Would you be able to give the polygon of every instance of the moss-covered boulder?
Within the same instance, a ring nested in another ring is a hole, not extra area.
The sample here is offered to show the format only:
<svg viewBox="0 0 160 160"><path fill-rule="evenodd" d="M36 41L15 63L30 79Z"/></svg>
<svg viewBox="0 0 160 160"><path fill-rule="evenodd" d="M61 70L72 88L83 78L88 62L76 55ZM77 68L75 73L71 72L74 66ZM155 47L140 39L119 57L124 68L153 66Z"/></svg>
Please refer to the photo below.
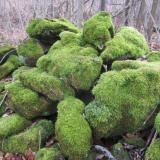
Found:
<svg viewBox="0 0 160 160"><path fill-rule="evenodd" d="M148 62L158 62L156 61L160 62L160 51L158 52L150 52L152 53L148 54L147 59Z"/></svg>
<svg viewBox="0 0 160 160"><path fill-rule="evenodd" d="M58 116L55 128L56 128L56 135L58 140L60 144L60 147L63 153L71 160L84 160L86 159L91 146L92 136L91 130L89 126L87 121L85 120L83 116L84 106L83 102L77 99L70 97L69 97L59 103L58 108Z"/></svg>
<svg viewBox="0 0 160 160"><path fill-rule="evenodd" d="M29 24L26 30L30 37L36 38L37 39L44 43L52 45L55 41L59 39L59 34L63 31L69 31L77 33L79 32L79 29L76 27L71 23L68 20L64 19L60 18L62 19L33 19Z"/></svg>
<svg viewBox="0 0 160 160"><path fill-rule="evenodd" d="M148 53L149 51L148 45L146 39L145 41L145 37L134 28L130 27L122 27L118 33L116 34L114 38L107 42L106 43L106 49L102 52L101 56L104 61L107 62L113 61L119 59L135 59L144 55Z"/></svg>
<svg viewBox="0 0 160 160"><path fill-rule="evenodd" d="M61 78L66 81L73 87L78 90L79 89L85 90L89 90L100 73L102 65L102 59L96 56L87 56L67 54L53 54L55 55L47 56L43 57L39 59L37 64L38 68L39 68L46 71L50 74L57 77Z"/></svg>
<svg viewBox="0 0 160 160"><path fill-rule="evenodd" d="M0 139L4 139L8 137L9 136L16 134L22 131L28 127L30 124L31 126L31 122L27 120L23 117L17 114L13 114L11 115L10 115L6 117L0 118Z"/></svg>
<svg viewBox="0 0 160 160"><path fill-rule="evenodd" d="M35 39L29 39L25 41L20 45L19 46L17 50L18 55L21 56L25 64L32 67L35 66L38 59L39 58L44 55L44 50L40 43Z"/></svg>
<svg viewBox="0 0 160 160"><path fill-rule="evenodd" d="M12 52L10 51L16 52L15 48L13 46L9 45L2 45L4 46L0 46L0 62L3 57L7 52Z"/></svg>
<svg viewBox="0 0 160 160"><path fill-rule="evenodd" d="M16 55L11 55L4 64L0 65L0 79L4 78L4 77L9 75L9 74L20 66L22 65L22 64Z"/></svg>
<svg viewBox="0 0 160 160"><path fill-rule="evenodd" d="M30 148L33 151L38 151L39 148L44 146L44 145L46 141L54 132L54 126L51 121L43 120L40 121L33 125L29 128L25 130L26 131L20 133L16 135L14 135L2 140L0 140L0 150L4 152L17 153L21 153L25 154Z"/></svg>
<svg viewBox="0 0 160 160"><path fill-rule="evenodd" d="M145 156L145 160L159 160L160 156L160 151L159 153L160 149L160 139L158 139L154 141L149 147L146 152Z"/></svg>
<svg viewBox="0 0 160 160"><path fill-rule="evenodd" d="M70 88L67 84L56 77L49 75L45 72L43 72L37 69L38 68L32 68L34 69L27 70L20 73L20 80L23 84L25 86L42 94L46 96L50 99L54 101L58 101L63 99L64 97L74 95L74 90Z"/></svg>
<svg viewBox="0 0 160 160"><path fill-rule="evenodd" d="M16 112L28 119L31 119L40 116L46 116L51 114L55 109L55 107L50 104L44 97L37 95L39 94L33 91L28 88L24 87L20 82L16 81L5 86L6 90L7 92L8 90L8 96L7 98L8 106L14 110Z"/></svg>
<svg viewBox="0 0 160 160"><path fill-rule="evenodd" d="M114 29L112 21L111 16L109 13L105 12L100 12L92 17L84 23L83 32L83 37L86 42L93 45L94 46L100 49L101 49L105 46L105 42L113 38L114 34Z"/></svg>
<svg viewBox="0 0 160 160"><path fill-rule="evenodd" d="M12 77L13 81L17 81L21 79L19 77L21 73L27 70L31 69L31 67L26 66L22 66L17 69L12 73Z"/></svg>
<svg viewBox="0 0 160 160"><path fill-rule="evenodd" d="M148 62L144 61L132 60L127 60L123 61L114 61L112 64L112 70L121 71L119 70L128 69L138 69L143 67L144 69L144 67L147 68L145 67L150 68L159 68L160 70L160 62Z"/></svg>
<svg viewBox="0 0 160 160"><path fill-rule="evenodd" d="M36 155L35 160L64 160L64 159L59 149L55 147L51 147L49 148L43 148L38 151Z"/></svg>
<svg viewBox="0 0 160 160"><path fill-rule="evenodd" d="M100 79L97 84L93 89L93 93L95 97L95 101L90 103L85 109L85 113L86 117L94 131L95 136L101 137L105 137L123 134L125 132L134 132L143 128L147 126L147 123L143 123L147 120L146 119L153 111L157 106L159 102L160 96L160 73L159 69L155 68L141 68L136 70L128 69L120 71L110 71L101 75Z"/></svg>

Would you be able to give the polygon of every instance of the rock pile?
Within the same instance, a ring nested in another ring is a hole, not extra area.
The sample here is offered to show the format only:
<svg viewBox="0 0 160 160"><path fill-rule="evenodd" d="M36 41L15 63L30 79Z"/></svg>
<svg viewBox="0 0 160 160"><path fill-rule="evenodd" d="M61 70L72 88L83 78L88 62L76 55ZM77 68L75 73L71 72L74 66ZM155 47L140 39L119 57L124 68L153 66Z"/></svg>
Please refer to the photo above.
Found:
<svg viewBox="0 0 160 160"><path fill-rule="evenodd" d="M30 38L26 40L16 48L7 45L0 47L0 114L0 151L25 154L30 149L36 153L36 160L55 160L68 158L70 160L87 160L96 158L90 156L92 145L97 143L97 139L118 136L139 131L154 124L155 113L148 121L148 117L159 104L160 100L160 68L159 53L150 53L148 45L143 35L132 27L122 27L116 33L110 15L105 12L101 12L86 21L82 30L81 30L65 19L34 19L28 25L26 30ZM159 140L149 148L146 155L147 157L151 157L154 152L154 145L159 147ZM47 141L54 137L57 143L47 149L46 145ZM159 117L156 120L156 127L158 131L160 127ZM11 109L13 113L6 116L6 110ZM139 59L143 57L144 61Z"/></svg>

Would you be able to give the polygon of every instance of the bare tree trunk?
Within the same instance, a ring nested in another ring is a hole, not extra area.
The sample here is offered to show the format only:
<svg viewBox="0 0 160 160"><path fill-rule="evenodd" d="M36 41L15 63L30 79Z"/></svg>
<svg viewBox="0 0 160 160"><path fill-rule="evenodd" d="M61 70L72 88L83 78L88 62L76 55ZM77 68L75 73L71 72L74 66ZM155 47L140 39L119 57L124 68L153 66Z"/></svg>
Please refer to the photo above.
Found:
<svg viewBox="0 0 160 160"><path fill-rule="evenodd" d="M130 2L130 0L125 0L125 7L127 7L125 11L125 22L124 23L127 27L129 23L129 21L128 23L129 15L129 7L126 6L129 6Z"/></svg>
<svg viewBox="0 0 160 160"><path fill-rule="evenodd" d="M149 17L150 15L147 27L147 30L148 40L149 42L151 38L154 25L157 25L153 23L155 23L156 13L159 1L160 0L153 0L152 7L151 11ZM149 8L148 5L147 8Z"/></svg>
<svg viewBox="0 0 160 160"><path fill-rule="evenodd" d="M100 3L100 11L105 11L106 0L101 0Z"/></svg>
<svg viewBox="0 0 160 160"><path fill-rule="evenodd" d="M84 0L77 0L77 23L78 27L82 27L83 21L83 14L84 4Z"/></svg>

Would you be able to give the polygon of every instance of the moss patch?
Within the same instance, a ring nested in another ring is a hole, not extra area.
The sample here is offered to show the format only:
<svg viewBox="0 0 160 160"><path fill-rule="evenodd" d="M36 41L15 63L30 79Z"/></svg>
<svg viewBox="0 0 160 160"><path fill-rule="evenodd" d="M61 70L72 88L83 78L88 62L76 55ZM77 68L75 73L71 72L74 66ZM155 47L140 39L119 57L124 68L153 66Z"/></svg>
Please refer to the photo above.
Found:
<svg viewBox="0 0 160 160"><path fill-rule="evenodd" d="M90 88L93 84L95 80L99 75L101 70L102 62L101 58L94 56L87 56L77 55L79 56L70 53L70 54L65 53L61 52L64 54L56 54L45 56L39 59L37 64L38 68L39 68L46 71L50 74L54 76L56 76L63 79L76 89L78 89L89 90Z"/></svg>
<svg viewBox="0 0 160 160"><path fill-rule="evenodd" d="M68 20L64 19L33 19L29 24L26 30L30 37L32 37L38 39L43 42L49 44L53 44L58 38L59 40L59 34L63 31L69 31L77 33L79 32L79 29L76 27L71 23Z"/></svg>
<svg viewBox="0 0 160 160"><path fill-rule="evenodd" d="M4 46L0 46L0 59L8 52L15 49L14 48L14 47L10 45L2 45Z"/></svg>
<svg viewBox="0 0 160 160"><path fill-rule="evenodd" d="M21 83L17 81L17 82L12 83L5 86L7 91L8 91L8 96L7 100L8 102L8 106L12 108L15 111L21 115L27 118L27 119L31 119L40 116L46 116L51 114L52 110L56 109L52 106L46 101L44 97L39 96L38 93L35 92L29 89L24 87Z"/></svg>
<svg viewBox="0 0 160 160"><path fill-rule="evenodd" d="M93 93L95 96L96 103L92 103L87 106L85 110L86 117L94 130L94 133L98 136L103 137L118 135L122 134L125 132L134 132L144 127L145 127L144 123L146 119L159 103L160 95L160 83L159 85L160 78L160 74L159 69L149 68L139 68L141 69L133 70L129 69L123 70L119 72L115 71L112 71L102 74L98 83L93 89Z"/></svg>
<svg viewBox="0 0 160 160"><path fill-rule="evenodd" d="M160 139L158 139L154 141L149 147L146 152L145 157L146 160L159 160L160 156L160 151L159 153L160 149Z"/></svg>
<svg viewBox="0 0 160 160"><path fill-rule="evenodd" d="M150 62L150 63L145 61L131 60L126 60L124 61L114 61L112 64L112 70L121 71L119 70L128 69L138 69L143 67L144 69L144 67L147 68L145 67L150 68L160 68L160 63L158 62Z"/></svg>
<svg viewBox="0 0 160 160"><path fill-rule="evenodd" d="M20 66L22 65L22 64L18 58L17 56L13 55L11 55L4 64L0 65L0 79L4 78L5 77L10 74L10 73L16 69Z"/></svg>
<svg viewBox="0 0 160 160"><path fill-rule="evenodd" d="M34 159L39 160L64 160L64 159L59 149L55 147L51 147L49 148L43 148L38 151L36 155L36 158Z"/></svg>
<svg viewBox="0 0 160 160"><path fill-rule="evenodd" d="M27 130L16 135L11 136L6 139L1 140L1 146L0 144L1 151L5 152L14 153L21 153L25 154L30 148L33 151L38 151L39 147L45 146L44 145L44 144L49 137L54 133L54 126L51 121L43 120L40 121L29 128Z"/></svg>
<svg viewBox="0 0 160 160"><path fill-rule="evenodd" d="M148 45L146 39L145 41L145 37L134 28L130 27L122 27L118 33L116 34L114 38L107 42L106 43L106 49L102 52L101 56L105 62L111 61L119 59L131 59L129 58L135 59L144 55L145 53L146 55L149 51Z"/></svg>
<svg viewBox="0 0 160 160"><path fill-rule="evenodd" d="M44 55L44 51L42 46L40 44L36 39L31 39L27 40L20 45L17 50L18 55L23 57L25 64L29 66L34 66L36 65L36 61L39 60L37 59Z"/></svg>
<svg viewBox="0 0 160 160"><path fill-rule="evenodd" d="M151 52L147 57L147 61L150 62L155 62L160 61L160 52Z"/></svg>
<svg viewBox="0 0 160 160"><path fill-rule="evenodd" d="M114 33L114 29L111 17L112 16L108 13L104 12L101 12L95 15L85 22L83 30L83 37L86 42L93 45L98 48L102 49L105 44L105 42L109 40L113 37Z"/></svg>
<svg viewBox="0 0 160 160"><path fill-rule="evenodd" d="M22 117L17 114L13 114L11 115L6 117L0 118L0 139L2 139L7 138L7 137L18 133L22 131L30 125L31 125L31 122Z"/></svg>
<svg viewBox="0 0 160 160"><path fill-rule="evenodd" d="M69 159L75 160L83 160L88 157L87 156L91 146L91 142L92 138L91 130L87 122L82 115L84 109L84 105L83 102L77 99L70 97L59 103L58 108L58 118L56 124L56 135L60 144L60 147L62 151L65 155L69 157Z"/></svg>
<svg viewBox="0 0 160 160"><path fill-rule="evenodd" d="M58 101L63 99L64 97L74 95L74 91L69 87L64 82L57 78L53 76L49 75L45 72L43 72L37 69L38 68L32 68L34 69L27 70L20 73L20 79L21 81L24 85L25 86L38 92L46 96L50 99L54 101Z"/></svg>

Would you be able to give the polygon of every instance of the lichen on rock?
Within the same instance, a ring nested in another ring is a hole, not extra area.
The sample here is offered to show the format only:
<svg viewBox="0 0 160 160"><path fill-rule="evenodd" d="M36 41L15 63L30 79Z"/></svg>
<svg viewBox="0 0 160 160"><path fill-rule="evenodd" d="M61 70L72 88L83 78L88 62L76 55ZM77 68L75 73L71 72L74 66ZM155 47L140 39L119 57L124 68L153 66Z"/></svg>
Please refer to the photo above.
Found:
<svg viewBox="0 0 160 160"><path fill-rule="evenodd" d="M24 154L30 149L35 152L36 150L37 152L40 147L43 147L47 139L52 135L53 135L54 131L54 126L52 122L47 120L42 120L34 124L23 132L20 132L19 134L11 136L5 139L1 140L0 141L0 150L4 152L16 153L20 153Z"/></svg>
<svg viewBox="0 0 160 160"><path fill-rule="evenodd" d="M122 59L135 59L144 55L148 53L149 52L149 48L144 36L140 33L135 28L131 27L122 27L118 33L114 36L114 38L107 42L106 43L106 49L102 52L101 56L104 61L105 62L107 62Z"/></svg>
<svg viewBox="0 0 160 160"><path fill-rule="evenodd" d="M83 116L84 106L83 102L75 98L71 97L69 97L59 103L58 108L58 116L55 128L56 130L56 136L60 144L61 151L63 152L65 156L69 157L70 160L82 160L86 159L91 146L92 136L91 130L89 126L87 121L85 120Z"/></svg>

